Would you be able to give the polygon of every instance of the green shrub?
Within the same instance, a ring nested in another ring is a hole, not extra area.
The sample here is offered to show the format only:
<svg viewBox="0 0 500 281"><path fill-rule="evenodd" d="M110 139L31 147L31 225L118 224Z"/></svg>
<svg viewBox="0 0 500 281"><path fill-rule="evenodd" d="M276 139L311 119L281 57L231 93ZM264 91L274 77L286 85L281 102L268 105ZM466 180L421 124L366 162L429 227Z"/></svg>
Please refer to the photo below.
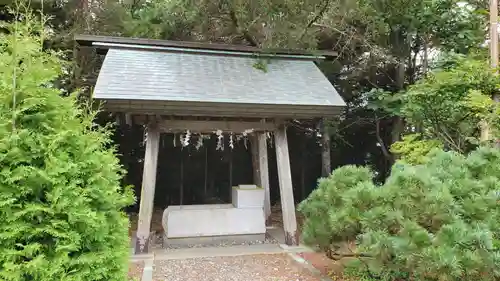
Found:
<svg viewBox="0 0 500 281"><path fill-rule="evenodd" d="M341 208L343 204L343 200L342 195L353 187L361 183L370 182L372 175L369 169L348 165L340 168L335 171L327 178L323 178L319 180L318 188L311 193L309 197L302 202L299 206L299 211L305 216L302 238L306 244L311 244L318 245L324 250L328 249L333 241L344 241L359 232L357 228L353 228L345 220L349 218L340 213L332 214L330 212L342 212ZM332 231L335 226L345 225L345 229L336 228L337 231Z"/></svg>
<svg viewBox="0 0 500 281"><path fill-rule="evenodd" d="M433 139L424 139L418 134L412 134L403 136L402 140L396 142L392 144L390 148L391 152L399 156L399 160L409 164L422 164L426 162L431 151L438 149L443 149L443 145L439 140Z"/></svg>
<svg viewBox="0 0 500 281"><path fill-rule="evenodd" d="M54 280L75 281L100 280L104 281L127 280L127 267L130 250L128 235L128 221L122 209L134 201L129 189L122 189L119 183L123 173L110 142L110 130L92 124L94 114L78 108L75 96L63 98L60 91L52 86L52 82L61 74L62 68L61 62L56 54L42 51L41 26L29 15L24 15L21 23L5 24L10 33L0 34L0 220L0 280L13 281L50 281Z"/></svg>
<svg viewBox="0 0 500 281"><path fill-rule="evenodd" d="M383 270L372 263L368 259L364 259L362 262L360 259L353 259L345 263L343 270L343 276L348 280L364 281L385 280L408 280L409 276L408 272L400 272L396 270L389 268L384 268Z"/></svg>
<svg viewBox="0 0 500 281"><path fill-rule="evenodd" d="M354 253L335 253L343 256L357 256L362 253L367 258L359 258L368 263L370 271L385 280L400 280L403 276L415 280L497 280L500 276L500 251L499 247L500 223L500 205L498 204L500 188L500 149L483 147L465 156L454 152L434 151L428 158L425 164L417 165L398 163L383 186L375 186L367 175L367 170L363 168L343 167L333 172L329 178L321 181L318 188L298 207L305 217L303 236L304 242L310 245L318 245L323 249L331 249L336 243L357 240L357 245ZM347 182L352 184L346 187Z"/></svg>

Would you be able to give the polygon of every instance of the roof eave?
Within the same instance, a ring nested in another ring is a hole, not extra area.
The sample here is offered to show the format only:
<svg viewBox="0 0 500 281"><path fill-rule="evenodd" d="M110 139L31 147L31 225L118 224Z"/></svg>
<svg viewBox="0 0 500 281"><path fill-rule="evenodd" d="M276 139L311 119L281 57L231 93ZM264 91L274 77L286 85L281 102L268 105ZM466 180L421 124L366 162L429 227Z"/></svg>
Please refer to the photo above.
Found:
<svg viewBox="0 0 500 281"><path fill-rule="evenodd" d="M340 116L345 108L345 104L334 105L309 105L259 104L224 103L206 102L159 101L141 100L116 100L97 98L104 103L104 109L111 112L127 112L137 114L163 114L166 112L173 116L200 116L223 117L267 118L290 118L305 119Z"/></svg>
<svg viewBox="0 0 500 281"><path fill-rule="evenodd" d="M155 51L160 52L179 53L183 53L203 55L228 56L262 58L275 59L298 60L305 60L309 61L318 60L323 60L327 58L323 56L304 55L284 54L258 53L253 53L234 51L211 50L203 49L196 49L173 47L154 46L136 45L126 44L110 43L94 42L92 45L98 49L105 49L106 51L111 48L114 49L135 50L144 51Z"/></svg>
<svg viewBox="0 0 500 281"><path fill-rule="evenodd" d="M264 49L248 46L213 43L192 42L163 40L136 38L114 37L109 36L81 35L74 35L74 39L80 46L94 47L101 53L106 53L109 48L115 48L119 47L124 48L147 49L154 51L163 51L170 49L169 51L176 51L174 50L184 51L189 50L194 53L218 53L218 55L256 56L279 58L309 59L310 60L331 58L337 56L337 53L333 51L317 50L319 51L309 51L293 49L289 50L285 49Z"/></svg>

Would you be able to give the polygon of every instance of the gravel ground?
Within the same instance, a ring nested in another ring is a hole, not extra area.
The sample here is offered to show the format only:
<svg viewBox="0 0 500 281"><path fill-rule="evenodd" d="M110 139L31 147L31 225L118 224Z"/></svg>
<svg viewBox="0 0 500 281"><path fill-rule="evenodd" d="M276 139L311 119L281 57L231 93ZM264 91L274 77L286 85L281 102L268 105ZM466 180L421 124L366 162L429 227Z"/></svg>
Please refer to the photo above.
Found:
<svg viewBox="0 0 500 281"><path fill-rule="evenodd" d="M153 281L255 281L320 281L321 279L299 264L286 254L264 254L262 255L250 255L242 256L201 258L155 261Z"/></svg>
<svg viewBox="0 0 500 281"><path fill-rule="evenodd" d="M129 264L129 268L128 275L129 279L135 281L137 280L138 281L142 276L144 266L144 262L132 262Z"/></svg>
<svg viewBox="0 0 500 281"><path fill-rule="evenodd" d="M312 252L305 252L297 254L305 260L315 268L319 270L322 274L327 275L333 273L337 274L341 274L343 268L341 264L335 261L331 260L322 253Z"/></svg>

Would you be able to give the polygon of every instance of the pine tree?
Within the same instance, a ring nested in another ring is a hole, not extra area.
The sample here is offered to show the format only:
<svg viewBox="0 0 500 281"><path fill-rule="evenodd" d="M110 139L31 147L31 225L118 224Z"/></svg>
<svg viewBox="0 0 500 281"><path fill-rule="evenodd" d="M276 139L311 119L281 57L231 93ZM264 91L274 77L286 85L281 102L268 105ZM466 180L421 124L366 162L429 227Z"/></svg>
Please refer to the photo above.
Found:
<svg viewBox="0 0 500 281"><path fill-rule="evenodd" d="M123 174L110 139L110 129L93 124L95 112L79 105L75 95L63 97L60 90L54 87L53 82L66 69L58 54L42 50L44 27L34 16L15 13L19 21L2 25L9 31L0 35L0 280L12 281L85 280L126 281L129 252L128 221L122 209L133 202L133 197L128 188L120 187L120 180Z"/></svg>
<svg viewBox="0 0 500 281"><path fill-rule="evenodd" d="M321 181L318 188L299 206L305 217L303 236L306 243L319 246L332 254L332 258L357 257L367 265L372 274L377 274L382 280L400 280L401 276L414 280L497 280L500 276L500 207L499 203L500 169L500 150L483 146L466 156L456 152L432 151L423 165L412 165L399 162L394 167L390 176L382 186L374 185L366 169L346 166L334 171L330 177ZM337 243L357 241L355 252L339 252Z"/></svg>

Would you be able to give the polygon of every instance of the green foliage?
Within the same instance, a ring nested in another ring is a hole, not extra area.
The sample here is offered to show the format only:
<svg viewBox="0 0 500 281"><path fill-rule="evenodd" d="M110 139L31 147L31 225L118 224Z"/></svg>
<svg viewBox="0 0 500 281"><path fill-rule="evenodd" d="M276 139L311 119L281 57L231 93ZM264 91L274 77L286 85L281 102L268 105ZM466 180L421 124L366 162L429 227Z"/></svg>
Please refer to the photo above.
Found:
<svg viewBox="0 0 500 281"><path fill-rule="evenodd" d="M341 195L353 187L371 180L372 175L369 169L361 167L346 165L336 170L327 178L321 178L318 184L318 188L311 193L309 197L300 204L298 210L307 218L312 218L304 221L305 225L302 234L305 243L310 244L317 244L324 249L328 249L333 241L342 241L354 235L358 230L350 226L346 223L349 218L339 213L335 216L335 220L327 219L333 216L332 211L342 211L340 209L344 203ZM348 227L332 232L333 225L344 225Z"/></svg>
<svg viewBox="0 0 500 281"><path fill-rule="evenodd" d="M310 23L317 18L321 19L323 14L326 10L328 2L317 0L305 2L299 1L271 1L267 0L245 1L214 1L202 0L190 1L176 0L170 1L155 0L143 2L140 7L132 11L132 16L126 20L124 34L135 36L162 39L213 41L241 44L250 44L269 49L280 47L295 48L316 48L318 29Z"/></svg>
<svg viewBox="0 0 500 281"><path fill-rule="evenodd" d="M400 96L385 90L374 88L365 94L368 100L367 108L377 111L382 111L386 112L392 116L401 114L400 111L401 111L402 103Z"/></svg>
<svg viewBox="0 0 500 281"><path fill-rule="evenodd" d="M353 259L346 262L343 272L343 276L348 280L364 281L385 280L408 280L409 278L408 273L402 273L397 271L389 270L385 272L376 274L372 273L379 271L376 267L374 267L371 263L357 259Z"/></svg>
<svg viewBox="0 0 500 281"><path fill-rule="evenodd" d="M175 0L171 1L153 0L141 4L129 14L125 14L123 26L125 34L129 36L163 39L186 40L219 41L227 43L251 45L269 50L277 48L303 48L314 49L317 45L319 29L311 24L320 20L327 9L329 1L316 0L307 2L295 1L271 1L267 0L249 1L213 1L201 0L193 1ZM253 67L267 73L268 59L257 58Z"/></svg>
<svg viewBox="0 0 500 281"><path fill-rule="evenodd" d="M253 65L253 67L262 71L266 73L267 73L268 69L268 65L269 61L264 59L257 59L257 60Z"/></svg>
<svg viewBox="0 0 500 281"><path fill-rule="evenodd" d="M348 261L345 265L343 273L345 276L358 278L362 280L369 280L371 279L368 273L370 273L368 271L363 269L363 268L367 266L361 261L357 259L356 259Z"/></svg>
<svg viewBox="0 0 500 281"><path fill-rule="evenodd" d="M331 249L335 243L358 240L355 254L362 254L367 257L359 259L370 263L371 274L387 280L395 280L399 278L394 273L416 280L498 280L500 273L498 266L500 262L500 205L498 205L500 180L500 150L494 148L482 147L472 152L467 156L453 152L436 151L424 165L414 165L399 163L394 169L384 185L378 186L373 184L365 168L343 167L333 172L329 178L321 181L318 188L299 207L305 218L303 236L306 244L317 245L324 249Z"/></svg>
<svg viewBox="0 0 500 281"><path fill-rule="evenodd" d="M399 159L404 162L410 164L421 164L425 163L428 159L429 153L435 149L442 149L443 145L438 140L432 139L427 140L425 139L421 139L421 134L411 134L403 137L401 141L395 142L391 147L391 152L399 156Z"/></svg>
<svg viewBox="0 0 500 281"><path fill-rule="evenodd" d="M200 25L203 19L203 13L206 6L203 1L183 1L176 0L172 1L149 1L139 4L140 8L132 9L130 14L125 14L123 25L124 33L129 36L160 39L188 39L192 34L197 26Z"/></svg>
<svg viewBox="0 0 500 281"><path fill-rule="evenodd" d="M493 99L489 96L484 94L479 91L475 90L471 90L468 94L466 99L464 103L465 105L473 115L480 119L488 125L491 135L494 139L498 139L500 136L500 108L498 105L498 96L494 95Z"/></svg>
<svg viewBox="0 0 500 281"><path fill-rule="evenodd" d="M110 142L110 130L93 124L94 112L78 107L76 97L62 97L60 90L53 87L52 83L62 72L62 63L55 53L42 51L42 27L30 14L17 16L23 21L3 25L10 33L0 35L0 124L0 238L0 279L7 281L45 281L50 280L81 281L126 281L129 252L128 221L122 209L134 201L130 189L124 189L119 185L123 172Z"/></svg>
<svg viewBox="0 0 500 281"><path fill-rule="evenodd" d="M353 47L363 46L374 55L380 57L405 61L412 52L420 52L423 46L466 53L472 48L477 48L484 40L485 25L488 18L481 12L488 4L484 2L452 0L375 0L367 1L359 0L357 1L333 1L332 7L324 21L326 25L332 27L332 32L345 36L348 44L354 42Z"/></svg>
<svg viewBox="0 0 500 281"><path fill-rule="evenodd" d="M479 122L487 117L496 124L499 115L495 114L495 105L490 101L493 94L497 93L500 80L489 67L485 60L469 57L455 57L455 62L442 64L443 67L431 72L426 78L419 81L406 91L399 94L402 104L401 115L409 124L420 128L424 139L434 139L444 144L445 148L461 152L466 152L473 148L479 137Z"/></svg>

